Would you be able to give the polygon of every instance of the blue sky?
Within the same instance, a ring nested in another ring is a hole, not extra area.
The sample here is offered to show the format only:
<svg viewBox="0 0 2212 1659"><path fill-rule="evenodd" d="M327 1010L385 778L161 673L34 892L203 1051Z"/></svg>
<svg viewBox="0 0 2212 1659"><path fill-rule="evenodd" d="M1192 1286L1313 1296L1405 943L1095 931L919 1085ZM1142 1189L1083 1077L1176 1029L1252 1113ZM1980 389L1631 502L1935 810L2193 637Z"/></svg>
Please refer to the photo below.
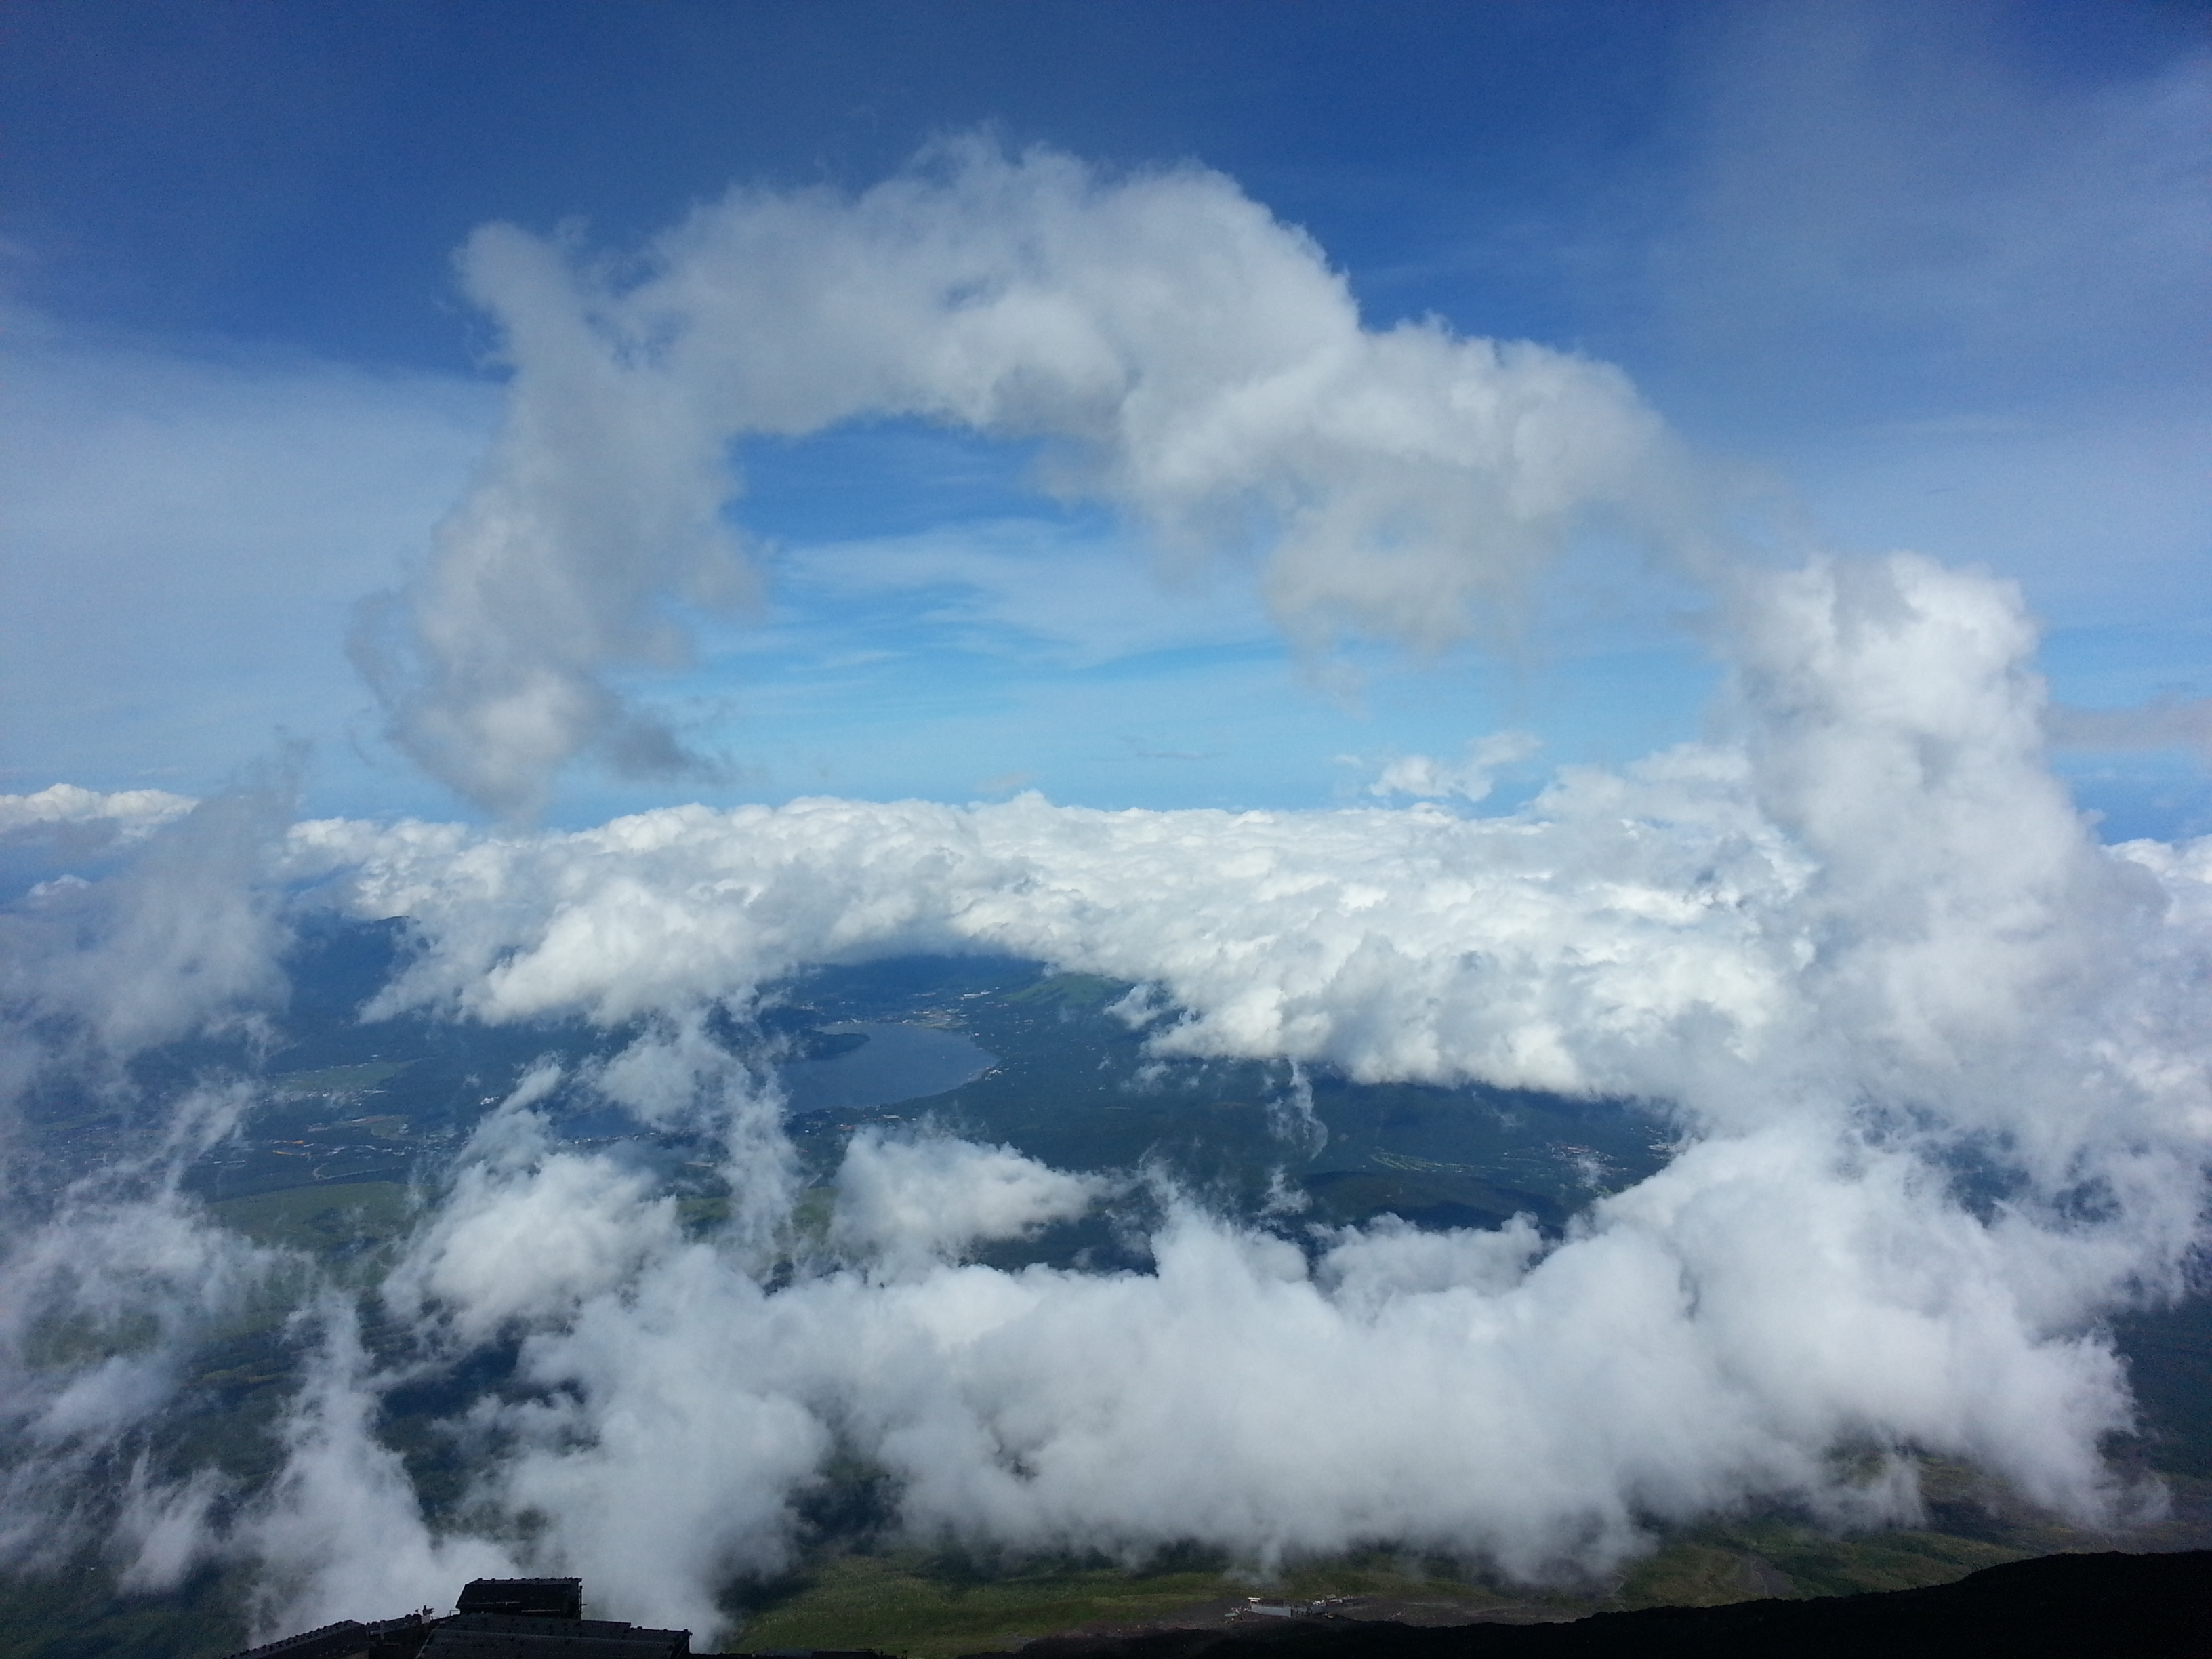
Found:
<svg viewBox="0 0 2212 1659"><path fill-rule="evenodd" d="M866 190L938 136L988 129L1011 151L1045 143L1110 171L1198 162L1310 235L1349 282L1370 329L1433 314L1462 335L1528 338L1618 364L1691 446L1765 491L1775 548L1913 549L2016 576L2049 629L2044 665L2062 702L2098 710L2212 695L2212 480L2206 467L2206 188L2212 45L2202 9L2159 5L672 4L93 5L26 0L4 21L12 137L0 164L0 254L6 287L6 615L0 617L0 791L57 782L204 791L292 735L312 742L311 811L451 814L466 810L394 752L344 647L356 601L403 580L469 481L500 416L496 331L460 294L453 253L477 225L503 219L620 260L730 185ZM562 823L676 799L776 800L807 792L966 799L1025 787L1091 805L1297 806L1358 798L1394 755L1455 756L1486 732L1525 729L1546 746L1504 769L1493 801L1511 801L1559 762L1618 763L1699 732L1715 674L1698 645L1696 592L1616 548L1583 546L1544 577L1518 626L1429 659L1370 643L1319 664L1286 648L1236 566L1164 580L1141 536L1098 507L1043 495L1020 448L894 422L741 445L734 511L766 579L750 613L697 617L690 667L628 672L622 687L724 765L720 775L627 781L572 767L548 809ZM2078 794L2118 835L2212 830L2212 797L2189 750L2136 746L2063 757Z"/></svg>

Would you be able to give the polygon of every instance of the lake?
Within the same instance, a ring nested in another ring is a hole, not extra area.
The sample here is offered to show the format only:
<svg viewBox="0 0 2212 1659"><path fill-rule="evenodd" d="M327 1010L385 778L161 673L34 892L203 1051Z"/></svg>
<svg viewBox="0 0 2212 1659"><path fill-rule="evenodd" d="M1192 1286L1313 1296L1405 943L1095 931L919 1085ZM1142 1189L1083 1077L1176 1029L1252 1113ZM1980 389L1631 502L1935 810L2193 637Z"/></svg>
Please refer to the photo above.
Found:
<svg viewBox="0 0 2212 1659"><path fill-rule="evenodd" d="M929 1026L895 1023L844 1022L822 1028L830 1035L858 1034L868 1039L861 1047L828 1059L788 1062L779 1069L793 1115L878 1107L941 1093L975 1079L995 1063L995 1058L963 1033Z"/></svg>

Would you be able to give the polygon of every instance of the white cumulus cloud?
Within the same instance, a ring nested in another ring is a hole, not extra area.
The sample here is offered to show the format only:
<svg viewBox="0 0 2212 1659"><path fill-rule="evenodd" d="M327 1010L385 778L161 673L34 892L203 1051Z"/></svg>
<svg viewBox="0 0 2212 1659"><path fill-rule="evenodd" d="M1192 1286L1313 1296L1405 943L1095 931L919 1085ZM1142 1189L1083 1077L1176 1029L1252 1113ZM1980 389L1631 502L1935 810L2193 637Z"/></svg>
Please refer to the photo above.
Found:
<svg viewBox="0 0 2212 1659"><path fill-rule="evenodd" d="M1111 179L1060 154L1005 155L965 140L859 196L735 191L654 241L636 280L613 286L551 245L506 225L480 229L462 255L470 294L500 322L514 374L506 426L476 487L441 527L429 565L360 638L361 659L388 707L393 738L422 764L473 800L511 816L533 810L558 767L585 751L630 772L681 767L687 759L669 732L617 695L609 670L680 662L689 647L665 602L732 603L751 581L722 509L738 489L724 450L743 434L803 435L860 416L912 418L1054 445L1042 484L1124 510L1176 561L1249 552L1278 622L1310 645L1357 634L1434 648L1462 637L1589 516L1680 528L1682 482L1665 432L1616 368L1535 345L1457 337L1435 321L1371 331L1317 248L1218 174L1191 168Z"/></svg>

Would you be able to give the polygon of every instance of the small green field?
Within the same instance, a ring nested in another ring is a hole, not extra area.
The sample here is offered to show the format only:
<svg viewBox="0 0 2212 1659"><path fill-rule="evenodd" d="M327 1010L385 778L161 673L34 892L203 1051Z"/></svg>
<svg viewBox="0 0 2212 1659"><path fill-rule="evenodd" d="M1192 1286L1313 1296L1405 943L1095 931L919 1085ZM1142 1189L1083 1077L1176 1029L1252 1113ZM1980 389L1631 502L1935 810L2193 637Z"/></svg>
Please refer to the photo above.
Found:
<svg viewBox="0 0 2212 1659"><path fill-rule="evenodd" d="M2172 1483L2177 1513L2166 1522L2116 1536L2066 1528L2008 1496L1996 1482L1962 1466L1931 1458L1920 1465L1929 1525L1839 1534L1784 1513L1749 1514L1671 1531L1609 1582L1515 1586L1453 1563L1376 1550L1296 1565L1266 1580L1228 1570L1224 1559L1188 1558L1138 1571L1096 1561L1018 1561L996 1566L915 1551L820 1557L781 1583L746 1596L742 1629L727 1641L739 1649L870 1648L921 1659L1009 1650L1037 1636L1158 1621L1209 1623L1250 1595L1299 1604L1353 1596L1367 1603L1356 1615L1427 1624L1459 1623L1485 1614L1518 1621L1662 1606L1713 1606L1766 1597L1803 1598L1893 1590L1943 1583L2003 1562L2069 1551L2201 1547L2206 1486L2184 1478Z"/></svg>
<svg viewBox="0 0 2212 1659"><path fill-rule="evenodd" d="M1907 1589L1951 1582L1982 1568L2039 1553L2037 1550L1921 1529L1833 1536L1804 1526L1769 1522L1698 1528L1632 1567L1608 1605L1626 1608L1668 1606L1705 1607L1771 1596L1820 1596Z"/></svg>
<svg viewBox="0 0 2212 1659"><path fill-rule="evenodd" d="M1981 1568L2039 1552L1924 1530L1835 1536L1803 1526L1771 1522L1696 1529L1635 1564L1608 1595L1601 1586L1508 1589L1370 1555L1310 1564L1261 1582L1214 1569L1150 1571L1046 1563L994 1572L915 1554L844 1556L827 1561L757 1601L732 1644L746 1650L871 1649L922 1659L1012 1650L1031 1638L1085 1628L1178 1619L1205 1622L1251 1595L1300 1603L1352 1595L1385 1603L1374 1614L1402 1618L1415 1606L1421 1622L1445 1623L1505 1608L1538 1616L1577 1616L1606 1608L1717 1605L1767 1596L1842 1595L1947 1583Z"/></svg>
<svg viewBox="0 0 2212 1659"><path fill-rule="evenodd" d="M375 1139L397 1139L405 1138L409 1133L409 1120L394 1113L367 1115L308 1127L308 1133L335 1139L363 1133Z"/></svg>
<svg viewBox="0 0 2212 1659"><path fill-rule="evenodd" d="M408 1188L398 1182L368 1182L295 1188L216 1201L209 1209L220 1222L262 1244L300 1249L320 1255L339 1249L363 1249L385 1242L404 1231L411 1218Z"/></svg>
<svg viewBox="0 0 2212 1659"><path fill-rule="evenodd" d="M988 1572L962 1562L915 1554L842 1556L823 1564L757 1603L732 1644L750 1651L803 1648L874 1649L916 1659L951 1659L962 1654L1008 1650L1033 1638L1082 1627L1139 1624L1174 1615L1215 1617L1254 1595L1305 1601L1332 1595L1375 1595L1459 1606L1470 1616L1510 1598L1480 1583L1402 1571L1386 1558L1356 1557L1301 1568L1261 1584L1210 1565L1137 1571L1114 1566L1043 1563Z"/></svg>
<svg viewBox="0 0 2212 1659"><path fill-rule="evenodd" d="M1016 1571L1000 1577L943 1571L917 1559L854 1555L830 1561L747 1620L738 1642L748 1650L793 1648L874 1649L920 1659L949 1659L961 1654L1010 1648L1028 1638L1095 1621L1135 1622L1221 1595L1225 1587L1216 1571L1133 1575L1115 1569Z"/></svg>

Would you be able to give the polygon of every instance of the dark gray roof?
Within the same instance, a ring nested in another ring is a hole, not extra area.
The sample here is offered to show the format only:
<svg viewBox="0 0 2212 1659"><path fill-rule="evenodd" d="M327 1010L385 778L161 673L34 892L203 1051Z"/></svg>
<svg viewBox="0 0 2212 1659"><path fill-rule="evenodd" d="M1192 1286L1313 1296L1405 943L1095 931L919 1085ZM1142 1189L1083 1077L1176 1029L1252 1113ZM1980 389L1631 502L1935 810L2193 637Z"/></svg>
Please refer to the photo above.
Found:
<svg viewBox="0 0 2212 1659"><path fill-rule="evenodd" d="M580 1620L582 1613L580 1579L572 1577L533 1577L502 1579L477 1579L463 1587L456 1608L462 1614L494 1613L539 1618Z"/></svg>

